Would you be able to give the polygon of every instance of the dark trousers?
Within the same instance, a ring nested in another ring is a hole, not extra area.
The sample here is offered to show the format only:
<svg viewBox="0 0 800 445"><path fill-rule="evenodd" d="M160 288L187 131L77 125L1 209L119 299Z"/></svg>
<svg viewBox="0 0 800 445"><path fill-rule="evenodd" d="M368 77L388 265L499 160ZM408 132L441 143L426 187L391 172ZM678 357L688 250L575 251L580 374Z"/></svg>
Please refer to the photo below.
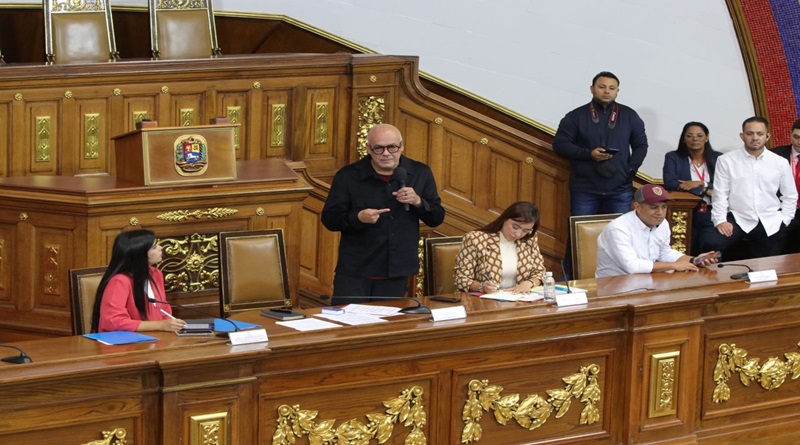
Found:
<svg viewBox="0 0 800 445"><path fill-rule="evenodd" d="M711 219L711 214L712 206L708 204L706 212L698 212L697 208L693 210L691 249L691 256L697 256L707 251L702 249L702 238L704 233L709 230L716 230Z"/></svg>
<svg viewBox="0 0 800 445"><path fill-rule="evenodd" d="M354 303L361 303L386 300L388 297L401 298L405 297L408 281L408 277L377 279L361 278L344 276L337 273L334 278L334 289L332 305L342 305ZM369 297L382 297L373 299Z"/></svg>
<svg viewBox="0 0 800 445"><path fill-rule="evenodd" d="M794 218L787 229L787 234L783 252L785 254L800 253L800 208L798 208Z"/></svg>
<svg viewBox="0 0 800 445"><path fill-rule="evenodd" d="M748 233L743 231L736 221L732 214L728 212L727 219L733 226L733 234L729 237L724 236L714 227L709 228L702 234L700 242L702 252L712 251L713 250L722 252L722 261L728 260L728 254L724 251L746 237L749 258L756 258L780 255L783 249L787 231L786 226L782 225L780 230L771 236L767 235L763 226L760 220L756 227Z"/></svg>

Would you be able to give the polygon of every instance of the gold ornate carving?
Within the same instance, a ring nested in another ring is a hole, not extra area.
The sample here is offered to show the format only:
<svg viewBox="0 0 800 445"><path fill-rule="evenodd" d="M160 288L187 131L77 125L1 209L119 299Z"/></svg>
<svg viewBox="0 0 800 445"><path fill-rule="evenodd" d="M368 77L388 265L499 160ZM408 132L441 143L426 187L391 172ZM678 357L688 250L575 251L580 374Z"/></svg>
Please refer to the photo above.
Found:
<svg viewBox="0 0 800 445"><path fill-rule="evenodd" d="M188 220L189 218L202 219L218 219L237 214L239 210L227 208L210 208L204 211L200 210L191 211L187 210L181 210L173 211L161 214L156 217L158 219L173 222L178 222Z"/></svg>
<svg viewBox="0 0 800 445"><path fill-rule="evenodd" d="M29 217L29 215L25 212L21 212L19 215L19 220L22 221L26 221Z"/></svg>
<svg viewBox="0 0 800 445"><path fill-rule="evenodd" d="M256 208L255 213L256 216L264 216L265 214L265 209L261 207L257 207L259 208Z"/></svg>
<svg viewBox="0 0 800 445"><path fill-rule="evenodd" d="M405 438L404 445L424 445L428 442L423 431L427 418L423 403L423 389L419 386L413 386L402 391L399 396L383 403L386 408L385 413L373 413L365 415L370 421L365 425L354 418L334 428L335 420L326 420L318 423L314 422L319 412L308 410L301 410L299 405L281 405L278 409L277 427L272 439L272 445L294 445L297 438L308 435L310 444L350 444L354 445L359 444L367 445L374 439L380 444L387 442L392 436L395 423L401 423L406 427L410 426L412 430Z"/></svg>
<svg viewBox="0 0 800 445"><path fill-rule="evenodd" d="M168 94L170 92L170 88L167 86L165 85L161 87L160 91L164 94Z"/></svg>
<svg viewBox="0 0 800 445"><path fill-rule="evenodd" d="M358 119L357 150L360 157L367 156L367 133L372 126L383 123L385 112L385 97L370 96L365 98L360 99L358 105Z"/></svg>
<svg viewBox="0 0 800 445"><path fill-rule="evenodd" d="M488 145L489 141L487 137L486 139L485 137L480 139L480 143L483 145Z"/></svg>
<svg viewBox="0 0 800 445"><path fill-rule="evenodd" d="M84 159L95 159L99 158L100 133L100 117L99 113L88 113L84 115L84 132L85 130L84 139L85 139L84 146Z"/></svg>
<svg viewBox="0 0 800 445"><path fill-rule="evenodd" d="M716 386L712 395L714 403L726 402L730 397L730 387L726 384L732 374L738 373L741 383L748 387L751 381L757 381L765 390L771 390L779 388L790 374L793 381L800 376L800 352L788 352L784 354L786 361L782 361L776 357L770 357L759 367L760 358L748 358L746 349L738 348L733 342L729 345L723 343L718 348L718 357L713 376ZM796 345L800 348L800 342Z"/></svg>
<svg viewBox="0 0 800 445"><path fill-rule="evenodd" d="M20 93L16 93L14 96L14 100L16 101L20 101L23 100L23 95Z"/></svg>
<svg viewBox="0 0 800 445"><path fill-rule="evenodd" d="M81 445L123 445L127 443L127 431L123 428L116 428L110 431L102 431L103 439L89 442Z"/></svg>
<svg viewBox="0 0 800 445"><path fill-rule="evenodd" d="M253 83L252 88L255 89L261 89L261 85L262 86L260 82L257 81Z"/></svg>
<svg viewBox="0 0 800 445"><path fill-rule="evenodd" d="M103 2L96 0L57 0L52 6L50 11L54 12L80 12L103 11Z"/></svg>
<svg viewBox="0 0 800 445"><path fill-rule="evenodd" d="M190 126L194 125L194 109L190 108L186 108L184 109L180 109L180 126Z"/></svg>
<svg viewBox="0 0 800 445"><path fill-rule="evenodd" d="M677 373L679 369L680 350L665 353L651 355L650 380L649 411L648 412L650 418L673 415L677 412L676 408L677 398Z"/></svg>
<svg viewBox="0 0 800 445"><path fill-rule="evenodd" d="M425 261L424 238L420 237L418 240L418 264L419 264L417 277L416 275L415 280L415 297L421 297L425 295L425 280L426 280L424 267Z"/></svg>
<svg viewBox="0 0 800 445"><path fill-rule="evenodd" d="M65 98L69 99L73 97L73 93L69 90L65 92L64 95Z"/></svg>
<svg viewBox="0 0 800 445"><path fill-rule="evenodd" d="M286 104L272 104L271 119L272 127L270 141L270 147L280 147L284 146L285 142L286 109Z"/></svg>
<svg viewBox="0 0 800 445"><path fill-rule="evenodd" d="M157 7L159 9L188 9L207 8L207 0L158 0Z"/></svg>
<svg viewBox="0 0 800 445"><path fill-rule="evenodd" d="M378 79L376 75L370 75L369 80L373 83L377 82L377 78Z"/></svg>
<svg viewBox="0 0 800 445"><path fill-rule="evenodd" d="M225 445L228 443L227 438L227 432L228 412L220 412L211 414L192 416L190 418L190 445Z"/></svg>
<svg viewBox="0 0 800 445"><path fill-rule="evenodd" d="M554 411L556 419L562 417L568 410L573 398L581 401L584 405L580 418L580 424L591 424L600 420L600 412L597 406L602 395L596 378L601 369L598 365L592 364L586 367L581 367L580 372L561 379L567 384L563 389L547 390L548 399L537 395L530 395L520 402L520 394L512 394L501 397L503 386L489 385L487 380L473 380L469 383L467 398L461 415L465 423L460 443L471 443L479 441L482 435L482 429L479 423L484 411L492 411L498 423L505 426L509 420L514 420L522 427L533 430L544 424Z"/></svg>
<svg viewBox="0 0 800 445"><path fill-rule="evenodd" d="M48 162L51 158L51 116L37 116L35 119L36 142L35 157L35 162Z"/></svg>
<svg viewBox="0 0 800 445"><path fill-rule="evenodd" d="M226 115L230 120L231 124L241 124L241 106L230 106L226 108ZM236 127L234 130L234 149L238 151L240 147L241 127Z"/></svg>
<svg viewBox="0 0 800 445"><path fill-rule="evenodd" d="M169 238L159 239L159 243L163 248L164 255L160 267L164 274L166 292L181 291L199 292L211 288L219 288L219 258L218 235L209 235L193 234L193 235L181 238Z"/></svg>
<svg viewBox="0 0 800 445"><path fill-rule="evenodd" d="M139 221L138 218L134 217L132 217L129 219L129 223L131 226L135 226L139 225Z"/></svg>
<svg viewBox="0 0 800 445"><path fill-rule="evenodd" d="M132 123L131 128L135 128L137 123L149 118L149 114L148 111L133 111L132 114Z"/></svg>
<svg viewBox="0 0 800 445"><path fill-rule="evenodd" d="M688 218L688 212L682 210L670 211L670 224L672 236L672 243L671 247L676 250L684 253L688 253L687 248Z"/></svg>
<svg viewBox="0 0 800 445"><path fill-rule="evenodd" d="M329 109L329 102L319 102L315 104L315 119L314 144L323 144L327 143L328 137Z"/></svg>
<svg viewBox="0 0 800 445"><path fill-rule="evenodd" d="M438 125L441 125L443 123L443 119L440 117L438 117L434 119L434 123Z"/></svg>
<svg viewBox="0 0 800 445"><path fill-rule="evenodd" d="M44 245L44 293L52 295L60 295L59 265L60 263L60 248L56 245Z"/></svg>
<svg viewBox="0 0 800 445"><path fill-rule="evenodd" d="M113 89L112 93L114 96L118 96L122 94L122 90L120 88L117 88Z"/></svg>

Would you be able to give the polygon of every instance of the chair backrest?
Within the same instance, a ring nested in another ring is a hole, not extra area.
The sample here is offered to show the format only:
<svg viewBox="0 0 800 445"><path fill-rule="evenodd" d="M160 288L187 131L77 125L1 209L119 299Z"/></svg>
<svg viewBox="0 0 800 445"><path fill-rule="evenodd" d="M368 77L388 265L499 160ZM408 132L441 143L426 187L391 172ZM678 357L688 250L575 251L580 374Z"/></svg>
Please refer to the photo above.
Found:
<svg viewBox="0 0 800 445"><path fill-rule="evenodd" d="M291 307L292 303L289 288L283 229L225 232L219 233L220 278L221 285L220 292L221 313L226 316L233 312L252 308L275 307Z"/></svg>
<svg viewBox="0 0 800 445"><path fill-rule="evenodd" d="M74 269L70 270L70 290L72 309L72 327L73 335L81 335L90 332L93 309L96 298L96 293L103 275L107 267L93 267L89 268Z"/></svg>
<svg viewBox="0 0 800 445"><path fill-rule="evenodd" d="M442 237L426 238L424 243L425 277L425 291L427 295L431 295L450 294L455 292L454 270L456 257L461 248L462 236L451 236L447 237Z"/></svg>
<svg viewBox="0 0 800 445"><path fill-rule="evenodd" d="M153 58L173 59L204 58L216 56L222 53L218 46L212 1L208 0L179 1L174 0L148 0L150 21L151 49Z"/></svg>
<svg viewBox="0 0 800 445"><path fill-rule="evenodd" d="M111 11L107 0L88 0L79 2L52 0L43 0L45 28L45 50L48 63L66 64L73 63L85 63L113 61L119 58L115 43Z"/></svg>
<svg viewBox="0 0 800 445"><path fill-rule="evenodd" d="M597 253L597 240L603 230L610 221L622 214L614 214L570 216L570 238L572 249L572 261L573 279L577 279L594 278L596 269Z"/></svg>

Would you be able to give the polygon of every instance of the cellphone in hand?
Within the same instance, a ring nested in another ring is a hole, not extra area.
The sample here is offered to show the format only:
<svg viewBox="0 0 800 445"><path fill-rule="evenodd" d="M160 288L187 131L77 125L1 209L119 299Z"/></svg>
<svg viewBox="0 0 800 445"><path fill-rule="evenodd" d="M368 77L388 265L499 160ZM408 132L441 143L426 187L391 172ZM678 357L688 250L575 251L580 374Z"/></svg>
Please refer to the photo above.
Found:
<svg viewBox="0 0 800 445"><path fill-rule="evenodd" d="M620 150L616 148L610 148L610 147L604 149L606 153L613 155L619 153Z"/></svg>
<svg viewBox="0 0 800 445"><path fill-rule="evenodd" d="M721 255L719 251L715 251L707 254L696 256L693 262L694 265L701 265L705 260L710 259L719 259Z"/></svg>

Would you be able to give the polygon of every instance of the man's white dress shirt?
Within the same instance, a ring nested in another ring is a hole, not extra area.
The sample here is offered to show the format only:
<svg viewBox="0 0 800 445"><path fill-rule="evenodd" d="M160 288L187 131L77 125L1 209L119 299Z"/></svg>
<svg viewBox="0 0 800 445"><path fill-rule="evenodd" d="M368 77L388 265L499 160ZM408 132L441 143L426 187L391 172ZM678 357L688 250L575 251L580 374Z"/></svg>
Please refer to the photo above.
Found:
<svg viewBox="0 0 800 445"><path fill-rule="evenodd" d="M622 215L609 223L598 238L597 265L595 277L602 277L652 272L655 261L668 262L675 262L684 254L670 247L671 232L667 221L663 221L660 225L652 229L642 222L634 210Z"/></svg>
<svg viewBox="0 0 800 445"><path fill-rule="evenodd" d="M780 230L781 223L788 225L795 216L798 196L790 166L786 159L766 149L758 157L754 157L743 148L723 154L717 161L714 181L713 204L711 217L715 226L727 221L727 213L731 212L740 228L747 233L751 232L761 221L768 237Z"/></svg>

